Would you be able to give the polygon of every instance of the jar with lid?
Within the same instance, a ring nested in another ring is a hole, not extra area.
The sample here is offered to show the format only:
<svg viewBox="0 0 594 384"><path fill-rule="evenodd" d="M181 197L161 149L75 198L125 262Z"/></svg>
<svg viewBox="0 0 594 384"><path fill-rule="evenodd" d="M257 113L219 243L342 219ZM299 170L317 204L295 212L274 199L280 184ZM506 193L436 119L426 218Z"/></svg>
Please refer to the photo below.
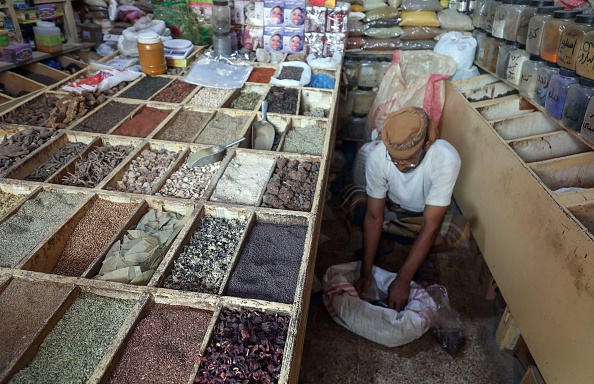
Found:
<svg viewBox="0 0 594 384"><path fill-rule="evenodd" d="M137 48L138 48L141 71L150 76L160 75L166 72L167 66L164 51L164 47L160 36L155 32L148 31L139 33L138 36Z"/></svg>
<svg viewBox="0 0 594 384"><path fill-rule="evenodd" d="M346 126L343 132L343 136L350 139L361 140L369 139L369 137L366 133L366 129L367 115L363 114L352 113L352 115L348 118L346 122Z"/></svg>
<svg viewBox="0 0 594 384"><path fill-rule="evenodd" d="M594 98L590 98L583 120L580 131L581 136L589 142L594 144Z"/></svg>
<svg viewBox="0 0 594 384"><path fill-rule="evenodd" d="M360 71L360 63L356 56L345 55L344 59L343 68L347 78L348 85L352 87L356 87L358 82Z"/></svg>
<svg viewBox="0 0 594 384"><path fill-rule="evenodd" d="M521 78L519 86L519 90L521 95L527 98L531 99L535 98L537 85L538 81L538 70L546 65L545 61L541 59L539 55L530 54L529 59L523 63L521 70Z"/></svg>
<svg viewBox="0 0 594 384"><path fill-rule="evenodd" d="M38 21L33 28L36 49L41 52L52 53L62 52L62 35L60 29L52 22L42 21Z"/></svg>
<svg viewBox="0 0 594 384"><path fill-rule="evenodd" d="M575 71L569 70L564 68L560 68L559 73L552 75L549 85L545 105L546 112L551 116L557 119L561 119L563 114L563 110L570 85L578 83L579 77Z"/></svg>
<svg viewBox="0 0 594 384"><path fill-rule="evenodd" d="M488 9L488 4L492 1L486 0L481 0L477 1L476 7L473 11L472 17L473 25L476 29L482 28L484 18L486 17Z"/></svg>
<svg viewBox="0 0 594 384"><path fill-rule="evenodd" d="M538 104L544 107L546 102L548 91L549 84L552 76L559 73L559 68L557 64L552 62L546 62L546 66L544 66L538 69L536 92L534 99Z"/></svg>
<svg viewBox="0 0 594 384"><path fill-rule="evenodd" d="M489 45L489 50L487 60L485 66L490 72L495 73L496 71L498 57L500 48L505 44L503 39L494 38L494 40L490 46Z"/></svg>
<svg viewBox="0 0 594 384"><path fill-rule="evenodd" d="M516 41L521 44L526 44L527 35L530 21L536 14L538 8L546 6L553 6L555 1L549 0L531 0L528 6L525 7L520 14L519 19L517 32Z"/></svg>
<svg viewBox="0 0 594 384"><path fill-rule="evenodd" d="M575 22L568 25L562 33L560 46L558 52L557 64L561 67L572 70L576 70L576 65L581 46L585 35L589 32L594 30L594 15L590 14L581 14L576 17Z"/></svg>
<svg viewBox="0 0 594 384"><path fill-rule="evenodd" d="M378 64L377 57L372 55L365 55L363 60L361 61L360 68L361 66L358 82L358 87L376 87L378 84Z"/></svg>
<svg viewBox="0 0 594 384"><path fill-rule="evenodd" d="M355 93L352 86L348 85L347 87L347 91L346 95L340 94L339 98L338 109L338 116L349 116L352 112L355 99Z"/></svg>
<svg viewBox="0 0 594 384"><path fill-rule="evenodd" d="M514 0L503 0L501 4L497 8L494 17L492 27L492 33L494 37L503 39L504 33L504 29L507 19L508 12L512 7Z"/></svg>
<svg viewBox="0 0 594 384"><path fill-rule="evenodd" d="M484 56L485 44L485 39L487 35L485 31L481 29L479 29L477 34L475 38L477 42L477 46L475 54L475 59L479 64L480 65L480 59Z"/></svg>
<svg viewBox="0 0 594 384"><path fill-rule="evenodd" d="M507 69L511 52L517 49L518 46L516 41L505 40L505 44L500 47L498 54L496 68L496 74L499 78L503 79L507 79Z"/></svg>
<svg viewBox="0 0 594 384"><path fill-rule="evenodd" d="M211 21L213 32L224 33L230 32L231 22L230 9L229 4L227 0L213 0Z"/></svg>
<svg viewBox="0 0 594 384"><path fill-rule="evenodd" d="M489 2L487 8L487 14L484 20L483 21L483 29L485 29L488 33L492 33L492 27L496 10L501 4L501 0L496 0Z"/></svg>
<svg viewBox="0 0 594 384"><path fill-rule="evenodd" d="M510 52L509 57L506 76L507 80L511 83L515 85L519 85L521 78L521 72L524 62L528 60L530 55L525 49L524 45L520 44L516 50Z"/></svg>
<svg viewBox="0 0 594 384"><path fill-rule="evenodd" d="M594 80L594 31L585 34L582 44L580 48L576 62L576 70L579 76L585 77L589 79Z"/></svg>
<svg viewBox="0 0 594 384"><path fill-rule="evenodd" d="M371 87L360 87L354 91L355 97L353 108L353 113L363 115L367 115L371 108L376 95L374 91L373 91Z"/></svg>
<svg viewBox="0 0 594 384"><path fill-rule="evenodd" d="M568 25L574 21L576 17L581 11L556 11L553 16L553 19L545 22L543 27L542 38L540 49L540 55L544 60L552 62L557 62L558 53L561 42L561 37L562 33Z"/></svg>
<svg viewBox="0 0 594 384"><path fill-rule="evenodd" d="M214 56L227 56L231 55L232 51L232 47L231 38L229 33L223 33L215 32L213 35L213 50Z"/></svg>
<svg viewBox="0 0 594 384"><path fill-rule="evenodd" d="M503 33L503 38L507 40L516 41L520 20L520 16L523 10L527 8L530 0L516 0L509 10L508 10Z"/></svg>
<svg viewBox="0 0 594 384"><path fill-rule="evenodd" d="M378 67L378 86L382 81L392 61L392 56L387 55L383 57L383 60L379 62Z"/></svg>
<svg viewBox="0 0 594 384"><path fill-rule="evenodd" d="M594 94L594 80L592 80L580 77L578 84L574 84L569 87L565 104L563 110L562 121L565 126L571 129L579 132L582 125L587 108L590 100Z"/></svg>
<svg viewBox="0 0 594 384"><path fill-rule="evenodd" d="M553 6L555 7L539 7L537 10L537 14L530 20L528 30L526 44L527 51L532 54L540 55L540 47L542 39L542 33L545 22L551 20L554 12L564 9L561 7Z"/></svg>

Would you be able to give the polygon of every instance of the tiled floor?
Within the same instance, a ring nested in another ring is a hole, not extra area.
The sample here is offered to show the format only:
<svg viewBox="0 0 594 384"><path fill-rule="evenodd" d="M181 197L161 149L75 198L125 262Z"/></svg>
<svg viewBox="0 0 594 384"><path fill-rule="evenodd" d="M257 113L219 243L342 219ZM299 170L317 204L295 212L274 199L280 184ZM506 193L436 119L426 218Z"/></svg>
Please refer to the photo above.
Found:
<svg viewBox="0 0 594 384"><path fill-rule="evenodd" d="M453 358L441 349L434 334L430 330L419 339L401 347L389 348L367 340L351 332L334 322L324 307L320 294L313 294L311 302L301 368L300 382L304 384L334 384L403 383L420 384L427 383L512 384L519 383L523 372L519 364L508 351L501 353L495 343L494 337L501 313L493 301L485 301L472 270L472 258L470 247L466 246L457 252L430 255L436 267L437 282L447 288L452 307L459 312L467 328L467 342L457 357ZM316 276L321 280L326 269L331 265L350 261L353 252L361 246L359 231L355 230L351 239L345 224L344 214L336 207L326 207L322 229L322 237L317 256ZM380 262L379 266L395 272L407 251L406 247L398 246L392 254Z"/></svg>

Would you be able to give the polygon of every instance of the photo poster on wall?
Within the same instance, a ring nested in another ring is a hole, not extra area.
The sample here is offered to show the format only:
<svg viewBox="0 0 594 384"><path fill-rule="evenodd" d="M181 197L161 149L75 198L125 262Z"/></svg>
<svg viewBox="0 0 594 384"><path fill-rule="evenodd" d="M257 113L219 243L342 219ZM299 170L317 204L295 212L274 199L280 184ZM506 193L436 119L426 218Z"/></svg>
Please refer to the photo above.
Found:
<svg viewBox="0 0 594 384"><path fill-rule="evenodd" d="M282 52L284 47L284 27L264 27L264 46L265 50Z"/></svg>
<svg viewBox="0 0 594 384"><path fill-rule="evenodd" d="M284 27L283 48L283 52L291 54L298 54L303 52L304 42L304 31L303 27Z"/></svg>
<svg viewBox="0 0 594 384"><path fill-rule="evenodd" d="M305 23L306 15L305 0L285 0L284 19L284 27L304 27Z"/></svg>
<svg viewBox="0 0 594 384"><path fill-rule="evenodd" d="M244 0L242 1L236 1L235 6L236 18L236 22L245 25L260 26L260 27L264 26L264 3L262 0L256 1L248 1Z"/></svg>
<svg viewBox="0 0 594 384"><path fill-rule="evenodd" d="M284 14L285 2L281 0L265 0L264 5L264 22L265 26L277 27L280 26L282 27L284 24Z"/></svg>

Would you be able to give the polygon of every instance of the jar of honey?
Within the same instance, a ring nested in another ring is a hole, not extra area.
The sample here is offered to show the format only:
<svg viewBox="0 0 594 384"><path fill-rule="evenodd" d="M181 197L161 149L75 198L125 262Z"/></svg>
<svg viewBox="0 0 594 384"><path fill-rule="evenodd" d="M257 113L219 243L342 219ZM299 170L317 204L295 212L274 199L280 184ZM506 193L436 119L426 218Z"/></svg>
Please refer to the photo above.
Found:
<svg viewBox="0 0 594 384"><path fill-rule="evenodd" d="M582 11L567 11L556 11L553 16L553 19L545 22L542 34L542 40L540 48L540 56L545 60L551 62L557 62L558 52L561 42L561 36L566 27L575 20L576 16Z"/></svg>
<svg viewBox="0 0 594 384"><path fill-rule="evenodd" d="M164 51L164 47L160 37L156 32L144 32L139 34L138 35L138 41L137 48L138 46L140 64L142 72L150 76L160 75L166 72L167 66Z"/></svg>

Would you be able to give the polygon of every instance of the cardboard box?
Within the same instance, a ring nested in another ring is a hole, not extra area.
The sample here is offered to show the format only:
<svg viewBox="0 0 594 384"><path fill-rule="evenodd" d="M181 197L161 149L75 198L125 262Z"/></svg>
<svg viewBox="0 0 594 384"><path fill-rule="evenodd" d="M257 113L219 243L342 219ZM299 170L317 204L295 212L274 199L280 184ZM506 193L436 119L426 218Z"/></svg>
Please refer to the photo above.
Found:
<svg viewBox="0 0 594 384"><path fill-rule="evenodd" d="M200 56L199 53L200 52L204 49L204 46L194 46L194 50L184 59L174 59L166 58L167 66L172 67L180 67L185 68L189 66L196 58Z"/></svg>
<svg viewBox="0 0 594 384"><path fill-rule="evenodd" d="M21 43L21 44L4 47L0 47L0 60L17 64L23 63L28 61L33 58L33 54L32 49L30 45L26 43Z"/></svg>

